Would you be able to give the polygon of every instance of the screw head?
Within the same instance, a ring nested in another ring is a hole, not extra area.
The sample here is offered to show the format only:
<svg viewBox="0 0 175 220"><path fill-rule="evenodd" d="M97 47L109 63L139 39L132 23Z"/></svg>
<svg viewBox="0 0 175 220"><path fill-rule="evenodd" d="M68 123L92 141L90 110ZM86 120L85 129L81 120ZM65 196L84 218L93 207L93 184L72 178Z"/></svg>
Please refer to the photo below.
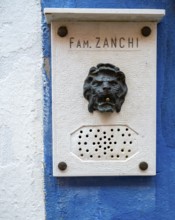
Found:
<svg viewBox="0 0 175 220"><path fill-rule="evenodd" d="M67 169L67 164L65 162L61 162L58 164L58 168L62 171L63 171Z"/></svg>
<svg viewBox="0 0 175 220"><path fill-rule="evenodd" d="M144 26L141 30L141 32L144 37L148 37L151 33L151 28L147 26Z"/></svg>
<svg viewBox="0 0 175 220"><path fill-rule="evenodd" d="M139 164L139 168L143 171L147 170L148 168L148 163L144 162L142 162Z"/></svg>
<svg viewBox="0 0 175 220"><path fill-rule="evenodd" d="M68 33L67 27L65 26L60 26L58 29L57 34L61 37L65 37Z"/></svg>

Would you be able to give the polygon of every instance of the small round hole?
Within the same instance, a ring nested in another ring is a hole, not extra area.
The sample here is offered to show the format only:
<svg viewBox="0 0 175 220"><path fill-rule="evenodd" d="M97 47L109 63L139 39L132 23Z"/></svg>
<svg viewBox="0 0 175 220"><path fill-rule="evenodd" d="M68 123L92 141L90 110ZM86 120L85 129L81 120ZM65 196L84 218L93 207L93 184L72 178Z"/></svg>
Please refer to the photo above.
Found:
<svg viewBox="0 0 175 220"><path fill-rule="evenodd" d="M111 135L111 139L112 138L115 136Z"/></svg>
<svg viewBox="0 0 175 220"><path fill-rule="evenodd" d="M93 156L94 155L90 155L91 159Z"/></svg>
<svg viewBox="0 0 175 220"><path fill-rule="evenodd" d="M104 150L106 150L106 147L104 147Z"/></svg>
<svg viewBox="0 0 175 220"><path fill-rule="evenodd" d="M123 144L126 144L126 141L124 141Z"/></svg>
<svg viewBox="0 0 175 220"><path fill-rule="evenodd" d="M112 158L115 156L111 155L111 159Z"/></svg>
<svg viewBox="0 0 175 220"><path fill-rule="evenodd" d="M114 143L115 144L117 144L116 140Z"/></svg>
<svg viewBox="0 0 175 220"><path fill-rule="evenodd" d="M83 157L85 155L82 154L79 156Z"/></svg>
<svg viewBox="0 0 175 220"><path fill-rule="evenodd" d="M111 139L112 138L108 138L109 142Z"/></svg>
<svg viewBox="0 0 175 220"><path fill-rule="evenodd" d="M128 136L131 136L131 134L128 134Z"/></svg>
<svg viewBox="0 0 175 220"><path fill-rule="evenodd" d="M95 149L95 151L98 151L98 149Z"/></svg>
<svg viewBox="0 0 175 220"><path fill-rule="evenodd" d="M132 141L130 141L130 144L132 144Z"/></svg>
<svg viewBox="0 0 175 220"><path fill-rule="evenodd" d="M84 142L84 145L87 145L87 142Z"/></svg>
<svg viewBox="0 0 175 220"><path fill-rule="evenodd" d="M97 142L97 144L100 144L100 142Z"/></svg>
<svg viewBox="0 0 175 220"><path fill-rule="evenodd" d="M81 145L81 142L78 142L79 145Z"/></svg>
<svg viewBox="0 0 175 220"><path fill-rule="evenodd" d="M112 152L113 150L114 149L109 150Z"/></svg>
<svg viewBox="0 0 175 220"><path fill-rule="evenodd" d="M99 156L98 154L98 158L101 158L100 154Z"/></svg>
<svg viewBox="0 0 175 220"><path fill-rule="evenodd" d="M124 152L124 149L121 149L121 152Z"/></svg>
<svg viewBox="0 0 175 220"><path fill-rule="evenodd" d="M125 134L122 134L122 136L125 136Z"/></svg>
<svg viewBox="0 0 175 220"><path fill-rule="evenodd" d="M92 132L92 129L90 129L89 132Z"/></svg>
<svg viewBox="0 0 175 220"><path fill-rule="evenodd" d="M106 152L103 153L106 154Z"/></svg>
<svg viewBox="0 0 175 220"><path fill-rule="evenodd" d="M97 143L93 142L93 146L94 145Z"/></svg>
<svg viewBox="0 0 175 220"><path fill-rule="evenodd" d="M101 148L101 145L99 145L99 148Z"/></svg>
<svg viewBox="0 0 175 220"><path fill-rule="evenodd" d="M81 135L79 137L81 140Z"/></svg>
<svg viewBox="0 0 175 220"><path fill-rule="evenodd" d="M118 127L117 131L119 132L120 130Z"/></svg>
<svg viewBox="0 0 175 220"><path fill-rule="evenodd" d="M126 128L126 132L127 131L130 129Z"/></svg>
<svg viewBox="0 0 175 220"><path fill-rule="evenodd" d="M131 149L129 149L128 152L131 152Z"/></svg>
<svg viewBox="0 0 175 220"><path fill-rule="evenodd" d="M88 133L86 136L87 137L89 137Z"/></svg>
<svg viewBox="0 0 175 220"><path fill-rule="evenodd" d="M112 144L112 142L109 142L109 144Z"/></svg>
<svg viewBox="0 0 175 220"><path fill-rule="evenodd" d="M100 129L97 129L97 132L100 132Z"/></svg>
<svg viewBox="0 0 175 220"><path fill-rule="evenodd" d="M115 156L118 158L121 156L117 155Z"/></svg>
<svg viewBox="0 0 175 220"><path fill-rule="evenodd" d="M79 152L80 151L83 149L79 148Z"/></svg>
<svg viewBox="0 0 175 220"><path fill-rule="evenodd" d="M80 133L83 133L82 129L81 131L80 129Z"/></svg>
<svg viewBox="0 0 175 220"><path fill-rule="evenodd" d="M106 139L106 136L102 137L105 139Z"/></svg>
<svg viewBox="0 0 175 220"><path fill-rule="evenodd" d="M125 158L128 158L128 155L126 155Z"/></svg>
<svg viewBox="0 0 175 220"><path fill-rule="evenodd" d="M103 133L104 134L106 134L105 130Z"/></svg>
<svg viewBox="0 0 175 220"><path fill-rule="evenodd" d="M89 149L86 149L86 152L89 152Z"/></svg>
<svg viewBox="0 0 175 220"><path fill-rule="evenodd" d="M95 138L97 138L97 135L94 135Z"/></svg>
<svg viewBox="0 0 175 220"><path fill-rule="evenodd" d="M111 129L111 132L113 132L113 129Z"/></svg>
<svg viewBox="0 0 175 220"><path fill-rule="evenodd" d="M99 140L102 140L102 138L99 138Z"/></svg>
<svg viewBox="0 0 175 220"><path fill-rule="evenodd" d="M111 146L106 147L109 149L110 147Z"/></svg>
<svg viewBox="0 0 175 220"><path fill-rule="evenodd" d="M106 142L103 143L106 144Z"/></svg>

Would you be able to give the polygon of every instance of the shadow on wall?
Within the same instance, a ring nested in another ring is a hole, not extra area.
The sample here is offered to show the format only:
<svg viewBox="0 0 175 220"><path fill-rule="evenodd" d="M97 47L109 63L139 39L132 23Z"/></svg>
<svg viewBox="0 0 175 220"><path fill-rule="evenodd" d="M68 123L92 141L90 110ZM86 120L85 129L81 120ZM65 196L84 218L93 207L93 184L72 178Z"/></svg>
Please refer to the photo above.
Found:
<svg viewBox="0 0 175 220"><path fill-rule="evenodd" d="M128 176L124 177L69 177L65 177L55 178L56 180L56 184L60 186L61 187L68 187L66 186L75 187L99 187L103 186L104 188L107 187L119 187L123 188L128 187L126 188L133 187L140 188L149 187L153 186L155 181L155 177L143 177L133 176L131 177Z"/></svg>

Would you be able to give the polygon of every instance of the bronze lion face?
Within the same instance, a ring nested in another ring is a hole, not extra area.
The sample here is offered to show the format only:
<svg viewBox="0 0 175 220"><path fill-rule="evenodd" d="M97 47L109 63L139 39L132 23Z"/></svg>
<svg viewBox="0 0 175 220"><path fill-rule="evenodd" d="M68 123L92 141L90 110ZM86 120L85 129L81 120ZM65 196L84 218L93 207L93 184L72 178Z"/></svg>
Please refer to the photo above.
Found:
<svg viewBox="0 0 175 220"><path fill-rule="evenodd" d="M101 112L120 112L123 103L128 90L125 81L125 76L123 72L121 72L119 68L111 64L99 64L95 67L90 68L89 73L87 77L84 82L84 96L89 102L88 108L89 112L93 112L93 111L97 110Z"/></svg>

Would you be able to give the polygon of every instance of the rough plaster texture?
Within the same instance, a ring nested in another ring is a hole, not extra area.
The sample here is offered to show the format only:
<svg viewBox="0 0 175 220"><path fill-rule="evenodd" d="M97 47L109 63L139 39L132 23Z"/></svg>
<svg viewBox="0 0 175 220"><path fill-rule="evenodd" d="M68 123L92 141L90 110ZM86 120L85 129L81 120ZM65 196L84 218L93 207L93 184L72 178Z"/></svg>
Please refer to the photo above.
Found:
<svg viewBox="0 0 175 220"><path fill-rule="evenodd" d="M41 36L41 27L40 4L39 0L33 0L29 1L25 0L20 1L16 0L12 1L5 0L0 2L0 219L3 220L41 220L45 219L44 208L43 177L43 153L42 104L42 59Z"/></svg>

